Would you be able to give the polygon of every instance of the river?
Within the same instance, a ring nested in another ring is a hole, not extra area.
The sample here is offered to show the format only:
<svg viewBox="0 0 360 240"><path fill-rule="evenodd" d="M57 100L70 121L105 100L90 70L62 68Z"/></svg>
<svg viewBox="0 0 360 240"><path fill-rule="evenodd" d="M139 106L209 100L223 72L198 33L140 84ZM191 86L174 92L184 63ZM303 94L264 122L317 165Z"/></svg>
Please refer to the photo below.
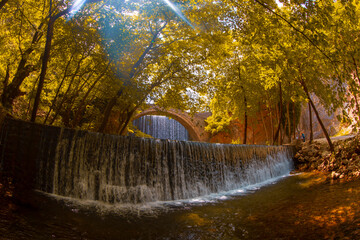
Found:
<svg viewBox="0 0 360 240"><path fill-rule="evenodd" d="M322 175L308 174L296 174L280 178L265 185L254 185L228 193L224 193L211 197L198 198L190 200L169 202L150 207L133 207L125 209L114 206L92 202L76 202L69 199L37 192L31 202L31 206L22 206L6 201L1 201L0 214L0 239L132 239L269 239L360 239L360 181L328 183Z"/></svg>

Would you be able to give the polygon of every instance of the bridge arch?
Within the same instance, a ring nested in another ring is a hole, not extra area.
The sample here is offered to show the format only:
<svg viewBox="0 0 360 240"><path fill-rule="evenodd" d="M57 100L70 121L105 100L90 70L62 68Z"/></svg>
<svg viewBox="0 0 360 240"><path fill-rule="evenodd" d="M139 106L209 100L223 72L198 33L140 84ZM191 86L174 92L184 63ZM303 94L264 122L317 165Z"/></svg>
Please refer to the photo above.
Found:
<svg viewBox="0 0 360 240"><path fill-rule="evenodd" d="M205 134L201 131L201 128L205 125L200 123L201 121L195 119L188 114L174 109L162 109L158 107L153 107L148 109L147 109L138 114L134 116L133 120L135 120L143 116L150 115L160 115L169 117L176 120L177 121L185 127L189 134L190 140L195 141L206 141L203 135Z"/></svg>

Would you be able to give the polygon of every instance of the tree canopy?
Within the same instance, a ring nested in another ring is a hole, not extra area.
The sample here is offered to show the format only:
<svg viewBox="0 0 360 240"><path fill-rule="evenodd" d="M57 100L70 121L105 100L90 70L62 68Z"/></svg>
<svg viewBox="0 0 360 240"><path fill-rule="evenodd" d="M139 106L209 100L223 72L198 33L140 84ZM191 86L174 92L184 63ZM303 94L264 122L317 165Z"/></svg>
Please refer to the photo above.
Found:
<svg viewBox="0 0 360 240"><path fill-rule="evenodd" d="M360 5L357 1L269 0L235 0L213 1L204 0L150 1L137 0L127 1L103 0L87 0L74 11L77 2L57 0L7 0L0 3L1 28L0 35L0 76L2 80L1 97L2 104L16 117L49 124L121 134L125 134L128 126L136 112L152 104L167 108L174 108L193 113L201 111L211 111L212 115L208 120L207 130L213 133L224 130L231 120L238 119L244 123L244 144L246 140L247 118L263 112L272 123L271 130L265 130L274 142L278 141L279 131L284 130L289 136L295 132L296 124L292 119L298 118L297 106L307 102L312 106L313 97L319 99L328 111L332 112L339 108L343 109L342 121L351 121L355 129L360 127L359 27Z"/></svg>

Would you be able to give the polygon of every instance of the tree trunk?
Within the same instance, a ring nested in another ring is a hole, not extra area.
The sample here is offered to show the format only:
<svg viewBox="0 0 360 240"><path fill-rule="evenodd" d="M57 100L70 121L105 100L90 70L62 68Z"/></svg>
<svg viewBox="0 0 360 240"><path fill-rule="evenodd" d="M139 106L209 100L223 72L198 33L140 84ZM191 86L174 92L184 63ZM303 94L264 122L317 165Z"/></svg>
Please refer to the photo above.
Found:
<svg viewBox="0 0 360 240"><path fill-rule="evenodd" d="M263 114L261 107L260 105L260 112L261 118L265 133L266 140L269 140L268 132L266 131L268 131L266 126Z"/></svg>
<svg viewBox="0 0 360 240"><path fill-rule="evenodd" d="M309 109L309 116L310 132L310 143L312 143L313 139L313 131L312 116L311 105L309 101L308 105Z"/></svg>
<svg viewBox="0 0 360 240"><path fill-rule="evenodd" d="M64 72L63 77L57 88L55 95L53 99L49 110L45 118L43 123L46 124L46 122L48 118L49 117L51 112L54 108L61 88L66 78L68 68L69 68L71 61L73 57L73 55L72 55L65 68Z"/></svg>
<svg viewBox="0 0 360 240"><path fill-rule="evenodd" d="M279 102L279 122L273 141L274 144L278 139L281 126L283 113L282 102L282 91L281 82L279 82L279 99L280 97Z"/></svg>
<svg viewBox="0 0 360 240"><path fill-rule="evenodd" d="M115 105L118 98L118 96L114 96L116 97L111 98L106 106L105 110L104 111L104 116L102 121L97 131L100 132L104 132L105 129L111 113L112 109Z"/></svg>
<svg viewBox="0 0 360 240"><path fill-rule="evenodd" d="M360 78L357 65L356 61L354 56L352 56L353 63L355 70L356 77L358 81L358 82L360 86Z"/></svg>
<svg viewBox="0 0 360 240"><path fill-rule="evenodd" d="M248 123L247 108L247 100L245 96L244 97L244 105L245 109L244 116L244 129L243 144L246 144L247 140L247 133Z"/></svg>
<svg viewBox="0 0 360 240"><path fill-rule="evenodd" d="M140 56L138 60L134 63L130 71L128 76L128 80L124 83L124 85L118 92L108 103L104 111L104 116L102 121L98 129L99 132L103 132L105 129L111 113L112 109L115 105L118 98L122 95L124 90L124 86L131 86L131 80L135 77L136 79L136 74L138 73L140 68L144 61L147 54L152 50L156 40L159 36L163 29L167 26L168 22L165 22L159 29L154 32L153 33L152 37L147 47L144 51ZM171 67L173 64L172 62L169 66ZM123 128L125 127L126 129L127 123ZM136 104L137 106L140 104ZM153 86L154 87L157 85Z"/></svg>
<svg viewBox="0 0 360 240"><path fill-rule="evenodd" d="M126 122L124 118L125 112L126 111L123 111L119 113L118 121L119 123L117 128L116 131L117 134L120 134L123 124Z"/></svg>
<svg viewBox="0 0 360 240"><path fill-rule="evenodd" d="M304 81L304 80L301 79L301 82L300 82L304 90L311 105L311 106L313 109L320 125L326 138L329 145L330 151L333 152L334 152L334 146L322 121L314 104L310 96L306 85Z"/></svg>
<svg viewBox="0 0 360 240"><path fill-rule="evenodd" d="M33 108L30 121L35 122L36 117L40 101L40 98L45 79L46 75L47 67L50 57L51 46L53 35L55 21L59 18L66 14L70 11L71 7L68 8L64 10L53 16L51 16L52 12L52 1L50 0L49 19L47 31L45 47L42 59L42 64L41 69L38 86L36 94Z"/></svg>
<svg viewBox="0 0 360 240"><path fill-rule="evenodd" d="M88 57L83 55L81 59L78 61L77 66L75 70L72 75L71 79L65 92L60 102L56 107L55 114L49 124L52 125L55 120L60 113L60 111L62 108L65 101L72 98L67 97L70 95L69 93L77 76L81 66L81 62ZM62 81L63 82L66 78L66 74L65 72ZM86 81L92 76L92 72L88 77ZM59 90L61 89L62 83L61 83L58 89ZM57 99L57 96L55 96L54 101L56 97ZM74 93L73 95L75 95Z"/></svg>
<svg viewBox="0 0 360 240"><path fill-rule="evenodd" d="M243 140L243 144L246 144L247 140L247 131L248 119L246 110L245 109L244 118L244 131Z"/></svg>
<svg viewBox="0 0 360 240"><path fill-rule="evenodd" d="M136 109L135 109L131 110L131 111L127 113L127 118L122 128L119 133L120 135L124 135L125 133L125 131L134 113Z"/></svg>
<svg viewBox="0 0 360 240"><path fill-rule="evenodd" d="M43 26L43 23L41 23L34 34L32 40L31 45L25 50L21 56L21 59L18 65L17 70L10 84L7 85L2 94L1 99L3 106L8 109L12 109L13 102L17 97L21 95L20 87L24 80L29 76L31 72L35 71L38 67L31 65L27 65L27 62L31 53L35 50L35 44L41 39L42 35L41 30Z"/></svg>
<svg viewBox="0 0 360 240"><path fill-rule="evenodd" d="M269 142L270 144L270 140L273 145L274 133L274 122L272 109L273 108L269 107L270 120L271 124L271 141L269 138Z"/></svg>
<svg viewBox="0 0 360 240"><path fill-rule="evenodd" d="M292 106L293 104L293 139L296 139L296 128L297 130L296 121L296 115L295 106L295 102L293 102Z"/></svg>
<svg viewBox="0 0 360 240"><path fill-rule="evenodd" d="M31 96L33 96L36 89L36 86L39 78L38 76L36 80L32 85L32 86L31 90L29 94ZM32 105L32 100L30 97L27 105L28 105L26 112L26 116L30 116L30 113Z"/></svg>
<svg viewBox="0 0 360 240"><path fill-rule="evenodd" d="M49 20L47 32L46 41L44 52L42 60L42 64L40 76L36 94L33 108L30 121L35 123L36 116L40 101L40 98L44 83L48 64L50 55L51 45L53 35L54 21L51 17Z"/></svg>
<svg viewBox="0 0 360 240"><path fill-rule="evenodd" d="M140 66L143 62L145 58L146 55L151 51L156 40L161 32L166 26L168 23L169 22L165 22L162 27L161 27L154 33L153 34L152 39L151 39L149 44L137 61L137 62L133 63L135 64L133 65L129 75L129 79L131 79L134 77Z"/></svg>
<svg viewBox="0 0 360 240"><path fill-rule="evenodd" d="M9 0L1 0L0 5L0 11L8 1Z"/></svg>
<svg viewBox="0 0 360 240"><path fill-rule="evenodd" d="M9 82L10 74L10 62L7 66L6 70L6 74L3 82L3 92L6 92L7 87Z"/></svg>
<svg viewBox="0 0 360 240"><path fill-rule="evenodd" d="M355 102L356 111L354 112L358 115L360 115L360 108L356 92L354 90L353 94Z"/></svg>
<svg viewBox="0 0 360 240"><path fill-rule="evenodd" d="M254 121L251 121L252 133L252 143L254 146L255 142L255 132Z"/></svg>
<svg viewBox="0 0 360 240"><path fill-rule="evenodd" d="M74 120L72 125L75 126L77 126L79 123L81 119L81 117L84 113L86 108L86 106L85 102L90 93L96 85L105 74L108 68L106 68L106 70L99 76L95 80L89 88L82 99L79 105L78 110L75 115Z"/></svg>
<svg viewBox="0 0 360 240"><path fill-rule="evenodd" d="M31 72L35 70L34 66L30 65L24 66L25 67L20 66L24 62L22 58L19 65L19 68L12 82L7 86L6 91L3 92L2 97L2 103L4 107L8 109L12 109L13 101L18 97L24 94L26 94L20 91L20 86L26 77L27 78L30 74Z"/></svg>
<svg viewBox="0 0 360 240"><path fill-rule="evenodd" d="M288 130L287 135L289 139L290 143L291 141L291 134L292 136L291 131L291 126L290 111L290 102L288 102L286 106L287 106L287 118Z"/></svg>

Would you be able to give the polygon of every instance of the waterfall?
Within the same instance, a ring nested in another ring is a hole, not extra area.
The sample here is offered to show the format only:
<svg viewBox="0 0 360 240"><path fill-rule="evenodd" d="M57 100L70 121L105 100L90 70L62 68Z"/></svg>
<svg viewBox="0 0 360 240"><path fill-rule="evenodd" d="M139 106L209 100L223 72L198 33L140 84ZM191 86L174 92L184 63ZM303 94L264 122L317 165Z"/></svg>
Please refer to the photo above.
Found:
<svg viewBox="0 0 360 240"><path fill-rule="evenodd" d="M165 139L180 140L186 141L189 140L189 136L188 132L183 125L182 125L177 121L173 119L169 119L169 118L165 116L151 115L146 115L148 116L143 116L133 121L133 125L137 127L141 131L155 138Z"/></svg>
<svg viewBox="0 0 360 240"><path fill-rule="evenodd" d="M264 181L268 179L286 174L292 169L291 148L284 146L273 146L214 144L196 142L180 141L119 136L53 127L30 123L17 120L8 120L1 132L1 156L5 156L0 162L6 161L6 146L18 146L22 144L32 145L31 150L36 149L37 153L32 155L36 157L36 179L35 188L47 192L78 199L97 200L109 203L142 203L158 201L165 201L192 198L222 191L228 191ZM18 156L17 165L27 153L23 153ZM36 129L36 138L31 137L34 133L24 129ZM6 136L18 136L11 138Z"/></svg>

